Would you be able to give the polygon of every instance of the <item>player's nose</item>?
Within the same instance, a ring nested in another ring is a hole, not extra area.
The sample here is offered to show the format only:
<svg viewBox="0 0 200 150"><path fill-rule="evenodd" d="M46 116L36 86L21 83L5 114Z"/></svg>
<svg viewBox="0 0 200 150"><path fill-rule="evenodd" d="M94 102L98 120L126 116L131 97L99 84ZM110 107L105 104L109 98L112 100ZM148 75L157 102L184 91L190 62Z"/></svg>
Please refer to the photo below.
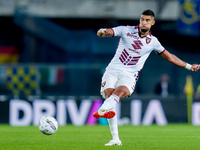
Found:
<svg viewBox="0 0 200 150"><path fill-rule="evenodd" d="M143 26L147 25L146 24L146 21L142 21Z"/></svg>

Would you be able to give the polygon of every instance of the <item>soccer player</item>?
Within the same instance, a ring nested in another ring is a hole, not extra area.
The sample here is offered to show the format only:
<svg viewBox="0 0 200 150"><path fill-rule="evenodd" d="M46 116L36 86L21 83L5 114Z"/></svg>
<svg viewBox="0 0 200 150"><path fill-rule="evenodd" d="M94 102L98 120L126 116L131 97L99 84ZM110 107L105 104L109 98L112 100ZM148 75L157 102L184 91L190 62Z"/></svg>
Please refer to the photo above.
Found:
<svg viewBox="0 0 200 150"><path fill-rule="evenodd" d="M200 67L199 63L191 65L183 61L165 49L160 43L156 37L152 35L150 29L155 23L155 16L153 11L149 10L144 10L140 18L140 22L138 26L120 26L108 29L101 29L96 33L100 37L111 37L115 36L120 37L120 40L115 54L113 58L107 67L105 72L102 78L101 89L101 95L105 100L99 110L92 115L96 118L101 118L99 117L107 118L113 139L108 142L105 146L122 145L118 135L118 131L117 118L115 115L115 107L121 98L129 96L133 93L139 73L143 67L146 60L152 51L156 52L160 56L172 63L176 65L187 69L191 71L198 71Z"/></svg>

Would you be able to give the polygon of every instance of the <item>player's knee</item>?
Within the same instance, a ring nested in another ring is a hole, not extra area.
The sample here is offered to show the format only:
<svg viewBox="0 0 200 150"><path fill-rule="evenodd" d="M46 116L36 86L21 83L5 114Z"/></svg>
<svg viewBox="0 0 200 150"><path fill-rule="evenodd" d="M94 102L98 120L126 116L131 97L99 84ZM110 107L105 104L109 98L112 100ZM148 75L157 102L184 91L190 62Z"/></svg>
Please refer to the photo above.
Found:
<svg viewBox="0 0 200 150"><path fill-rule="evenodd" d="M120 86L122 87L118 87L113 93L113 94L117 95L120 99L124 97L126 97L130 95L130 92L128 88L124 86Z"/></svg>
<svg viewBox="0 0 200 150"><path fill-rule="evenodd" d="M110 88L106 89L104 92L105 96L105 100L106 99L112 95L114 91L114 89Z"/></svg>

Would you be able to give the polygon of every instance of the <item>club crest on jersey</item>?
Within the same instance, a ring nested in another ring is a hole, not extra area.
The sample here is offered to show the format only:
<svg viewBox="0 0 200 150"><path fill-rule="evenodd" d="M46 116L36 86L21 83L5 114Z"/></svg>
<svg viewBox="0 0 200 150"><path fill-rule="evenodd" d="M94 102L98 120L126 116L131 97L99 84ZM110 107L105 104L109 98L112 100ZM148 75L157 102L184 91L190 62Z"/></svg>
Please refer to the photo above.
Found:
<svg viewBox="0 0 200 150"><path fill-rule="evenodd" d="M101 85L103 88L106 84L106 81L105 81L101 83Z"/></svg>
<svg viewBox="0 0 200 150"><path fill-rule="evenodd" d="M148 45L151 41L151 38L146 37L146 42Z"/></svg>

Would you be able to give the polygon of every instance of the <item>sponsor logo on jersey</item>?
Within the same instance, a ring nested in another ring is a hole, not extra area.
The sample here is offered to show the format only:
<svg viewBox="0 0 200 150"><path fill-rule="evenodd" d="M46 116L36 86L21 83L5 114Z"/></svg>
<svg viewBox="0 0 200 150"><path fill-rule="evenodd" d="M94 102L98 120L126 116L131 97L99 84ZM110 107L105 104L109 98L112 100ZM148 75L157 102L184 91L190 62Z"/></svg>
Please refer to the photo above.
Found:
<svg viewBox="0 0 200 150"><path fill-rule="evenodd" d="M135 53L140 54L140 52L136 51L137 50L131 49L129 47L129 50Z"/></svg>
<svg viewBox="0 0 200 150"><path fill-rule="evenodd" d="M127 37L128 35L130 37L138 40L140 38L136 35L133 35L137 33L127 33Z"/></svg>
<svg viewBox="0 0 200 150"><path fill-rule="evenodd" d="M121 62L125 65L136 65L139 60L141 56L135 57L130 56L128 52L124 49L120 57L119 58Z"/></svg>

